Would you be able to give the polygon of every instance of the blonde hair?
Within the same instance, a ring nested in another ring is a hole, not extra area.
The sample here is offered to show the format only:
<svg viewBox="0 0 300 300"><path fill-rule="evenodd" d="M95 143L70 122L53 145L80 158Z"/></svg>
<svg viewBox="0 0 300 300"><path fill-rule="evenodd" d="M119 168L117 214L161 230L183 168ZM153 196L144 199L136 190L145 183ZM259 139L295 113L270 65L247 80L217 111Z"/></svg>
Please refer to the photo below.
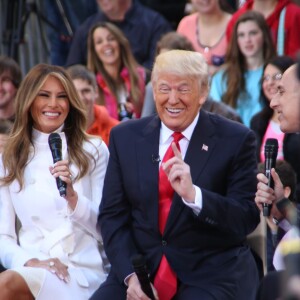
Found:
<svg viewBox="0 0 300 300"><path fill-rule="evenodd" d="M209 77L208 68L207 64L203 55L199 53L194 51L178 50L171 50L160 54L156 57L154 65L152 72L151 80L154 86L155 85L159 74L165 73L169 73L180 76L187 77L193 77L197 78L199 85L200 90L203 93L207 93L209 88Z"/></svg>
<svg viewBox="0 0 300 300"><path fill-rule="evenodd" d="M70 163L74 163L79 168L79 173L75 179L81 178L88 172L89 164L89 159L94 159L90 154L83 150L82 146L83 142L88 141L89 137L85 132L87 122L84 104L81 102L71 79L63 68L46 64L39 64L32 68L22 82L16 96L15 102L16 108L15 121L9 138L2 156L2 160L5 172L5 177L1 178L1 183L7 185L17 180L20 186L20 191L23 187L24 183L24 170L28 162L30 150L30 146L33 146L32 139L32 131L33 121L30 110L32 105L38 94L41 88L50 75L59 80L63 86L67 95L70 107L69 112L65 121L63 130L65 133L68 145L68 154Z"/></svg>

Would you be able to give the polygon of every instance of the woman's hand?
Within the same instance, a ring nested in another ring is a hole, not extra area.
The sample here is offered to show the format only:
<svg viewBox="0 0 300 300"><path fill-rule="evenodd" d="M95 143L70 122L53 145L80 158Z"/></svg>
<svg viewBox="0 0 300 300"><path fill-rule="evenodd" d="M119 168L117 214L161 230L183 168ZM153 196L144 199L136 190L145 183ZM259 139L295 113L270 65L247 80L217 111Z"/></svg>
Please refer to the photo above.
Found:
<svg viewBox="0 0 300 300"><path fill-rule="evenodd" d="M54 166L50 166L49 169L51 173L55 178L55 180L58 176L61 180L65 182L67 186L66 195L64 198L67 200L69 205L72 210L74 210L77 204L78 198L77 192L74 190L73 185L72 176L71 172L69 168L69 161L67 160L62 160L55 163Z"/></svg>
<svg viewBox="0 0 300 300"><path fill-rule="evenodd" d="M57 276L60 279L66 282L67 284L70 280L70 277L68 271L68 266L64 265L59 259L55 258L53 258L45 260L41 260L34 258L35 259L31 259L24 264L24 266L38 268L42 268L46 269Z"/></svg>

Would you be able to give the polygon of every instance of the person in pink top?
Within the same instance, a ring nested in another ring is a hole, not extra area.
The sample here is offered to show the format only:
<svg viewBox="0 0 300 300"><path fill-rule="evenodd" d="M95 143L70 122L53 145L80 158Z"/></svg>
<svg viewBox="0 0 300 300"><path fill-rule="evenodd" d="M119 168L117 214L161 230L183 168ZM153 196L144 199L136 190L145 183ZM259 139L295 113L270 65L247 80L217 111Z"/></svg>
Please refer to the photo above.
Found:
<svg viewBox="0 0 300 300"><path fill-rule="evenodd" d="M249 10L253 10L258 11L264 15L267 23L271 31L275 46L276 46L278 55L288 55L295 59L300 48L300 36L299 32L300 24L300 7L291 0L247 0L244 5L240 7L240 9L233 14L232 18L228 24L226 32L227 38L229 40L235 24L240 15Z"/></svg>
<svg viewBox="0 0 300 300"><path fill-rule="evenodd" d="M88 42L88 62L87 66L89 70L93 72L96 76L97 83L99 87L99 100L97 104L104 105L107 109L111 117L121 121L130 118L140 118L143 103L146 79L146 70L136 62L131 51L130 45L128 40L119 28L114 24L107 22L94 24L89 33Z"/></svg>
<svg viewBox="0 0 300 300"><path fill-rule="evenodd" d="M209 66L209 71L212 75L224 61L227 45L227 41L225 33L226 26L231 18L231 14L230 14L224 10L220 0L211 0L205 1L195 0L191 0L196 12L183 18L179 24L177 30L177 32L187 37L192 43L195 51L202 53L205 57Z"/></svg>

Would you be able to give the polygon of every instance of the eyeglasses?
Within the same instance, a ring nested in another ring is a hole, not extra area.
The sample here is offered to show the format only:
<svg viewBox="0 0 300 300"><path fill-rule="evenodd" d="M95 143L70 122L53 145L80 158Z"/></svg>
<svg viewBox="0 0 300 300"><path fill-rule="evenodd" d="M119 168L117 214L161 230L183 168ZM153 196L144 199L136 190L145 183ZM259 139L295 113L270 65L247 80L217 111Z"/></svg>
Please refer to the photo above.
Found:
<svg viewBox="0 0 300 300"><path fill-rule="evenodd" d="M277 73L273 75L267 75L263 77L263 81L268 82L272 80L273 81L277 81L281 80L282 76L282 74L281 73Z"/></svg>

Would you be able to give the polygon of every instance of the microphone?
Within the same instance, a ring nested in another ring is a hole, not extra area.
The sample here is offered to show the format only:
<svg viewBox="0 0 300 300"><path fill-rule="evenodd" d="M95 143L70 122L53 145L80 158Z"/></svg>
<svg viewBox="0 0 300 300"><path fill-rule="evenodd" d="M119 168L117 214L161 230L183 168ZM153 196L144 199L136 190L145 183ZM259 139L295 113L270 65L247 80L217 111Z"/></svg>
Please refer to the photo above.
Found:
<svg viewBox="0 0 300 300"><path fill-rule="evenodd" d="M274 182L271 173L271 169L276 167L276 161L278 150L278 143L277 139L271 138L270 138L266 140L266 143L264 148L265 162L265 174L268 179L268 186L272 188L274 188ZM265 204L264 202L263 207L263 216L270 216L271 205Z"/></svg>
<svg viewBox="0 0 300 300"><path fill-rule="evenodd" d="M146 268L145 260L144 259L142 255L136 254L138 255L133 256L131 260L133 267L134 271L136 274L140 283L141 287L143 291L151 300L155 300L155 298L153 292L148 275Z"/></svg>
<svg viewBox="0 0 300 300"><path fill-rule="evenodd" d="M62 141L60 135L57 133L52 133L49 135L48 142L52 155L53 159L53 163L55 163L58 161L62 160ZM56 181L57 187L61 196L66 196L66 183L63 181L58 177L57 176Z"/></svg>
<svg viewBox="0 0 300 300"><path fill-rule="evenodd" d="M159 155L156 155L152 154L152 163L159 163L161 160Z"/></svg>

